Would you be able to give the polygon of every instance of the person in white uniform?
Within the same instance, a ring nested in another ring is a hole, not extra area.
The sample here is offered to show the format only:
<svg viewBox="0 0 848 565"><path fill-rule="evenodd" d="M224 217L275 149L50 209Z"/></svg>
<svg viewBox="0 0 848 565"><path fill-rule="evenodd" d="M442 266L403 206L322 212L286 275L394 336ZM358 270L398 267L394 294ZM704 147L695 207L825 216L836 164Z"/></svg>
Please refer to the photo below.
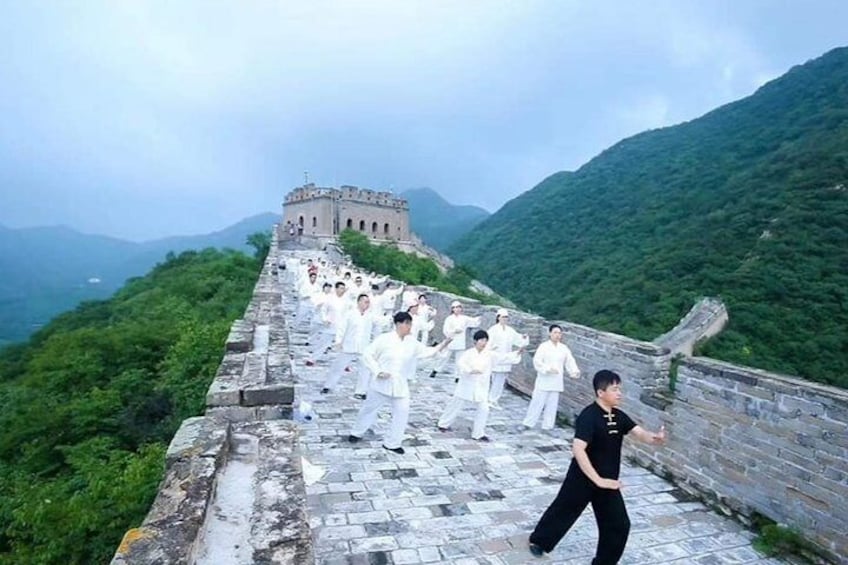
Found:
<svg viewBox="0 0 848 565"><path fill-rule="evenodd" d="M485 330L478 330L473 336L474 346L460 354L457 360L457 368L460 376L452 398L448 403L437 425L439 431L447 431L468 402L476 406L476 411L471 435L472 439L486 442L490 440L485 434L485 428L489 412L489 381L492 370L496 363L517 363L520 359L518 352L501 355L486 347L490 337Z"/></svg>
<svg viewBox="0 0 848 565"><path fill-rule="evenodd" d="M326 394L337 385L346 368L357 364L357 381L355 386L354 397L364 400L370 378L370 372L360 358L365 348L371 341L376 325L373 313L370 309L370 297L365 293L358 296L356 309L345 317L343 322L339 323L335 334L334 349L339 352L327 372L321 393Z"/></svg>
<svg viewBox="0 0 848 565"><path fill-rule="evenodd" d="M426 347L411 336L412 318L408 312L399 312L394 315L394 330L378 336L363 352L362 360L372 373L372 377L367 395L348 438L353 443L360 441L364 435L375 423L379 409L385 404L390 404L391 412L391 420L389 428L383 439L383 448L402 455L404 450L401 444L409 415L410 396L408 380L415 373L418 359L430 357L440 352L450 343L450 339L446 339L436 347Z"/></svg>
<svg viewBox="0 0 848 565"><path fill-rule="evenodd" d="M437 313L436 309L429 305L427 297L424 293L418 296L418 313L422 320L420 325L419 332L415 337L425 345L429 344L429 335L434 326L435 322L434 321Z"/></svg>
<svg viewBox="0 0 848 565"><path fill-rule="evenodd" d="M518 333L515 329L508 325L509 313L505 308L499 308L496 314L496 324L488 329L489 340L488 348L497 353L502 354L511 353L516 347L519 351L519 355L529 343L529 337ZM496 363L492 370L491 385L489 393L489 402L493 408L500 408L499 400L503 393L505 383L513 364L504 362L505 363Z"/></svg>
<svg viewBox="0 0 848 565"><path fill-rule="evenodd" d="M448 346L448 355L441 359L437 364L436 368L430 373L429 377L434 378L438 372L442 372L452 357L455 358L466 349L466 329L480 326L480 317L471 317L463 314L463 305L458 301L451 302L451 314L445 318L442 329L444 337L450 337L452 340ZM458 380L458 375L455 370L455 380Z"/></svg>
<svg viewBox="0 0 848 565"><path fill-rule="evenodd" d="M554 427L558 404L559 393L564 390L563 377L565 368L570 377L576 379L580 377L580 372L575 360L569 348L561 342L562 338L562 327L556 324L549 326L549 339L539 346L533 358L533 364L537 374L531 399L523 425L531 429L543 413L541 429L549 430Z"/></svg>

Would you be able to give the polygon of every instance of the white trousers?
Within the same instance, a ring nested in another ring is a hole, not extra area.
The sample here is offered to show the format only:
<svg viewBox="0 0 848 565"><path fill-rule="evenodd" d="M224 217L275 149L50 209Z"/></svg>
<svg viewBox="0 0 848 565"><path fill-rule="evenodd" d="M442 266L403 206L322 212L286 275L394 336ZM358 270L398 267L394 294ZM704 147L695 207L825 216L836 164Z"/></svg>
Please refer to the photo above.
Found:
<svg viewBox="0 0 848 565"><path fill-rule="evenodd" d="M305 320L311 320L315 311L314 307L309 299L299 299L296 314L299 323L301 323Z"/></svg>
<svg viewBox="0 0 848 565"><path fill-rule="evenodd" d="M429 329L423 329L418 332L418 336L417 337L418 341L419 341L426 346L429 346Z"/></svg>
<svg viewBox="0 0 848 565"><path fill-rule="evenodd" d="M554 427L558 405L559 392L553 391L541 391L534 388L530 403L523 424L528 427L534 427L540 415L544 412L541 426L543 430L549 430Z"/></svg>
<svg viewBox="0 0 848 565"><path fill-rule="evenodd" d="M476 412L473 424L471 437L474 439L479 439L485 435L485 428L489 412L489 406L487 400L476 402L460 398L454 395L449 401L441 417L438 422L438 426L444 428L449 427L455 420L462 409L468 404L476 406Z"/></svg>
<svg viewBox="0 0 848 565"><path fill-rule="evenodd" d="M341 378L344 374L346 367L356 365L357 379L354 394L366 394L370 379L370 372L361 360L359 354L353 353L339 352L329 368L325 378L324 387L330 389L335 388Z"/></svg>
<svg viewBox="0 0 848 565"><path fill-rule="evenodd" d="M454 362L453 373L457 377L456 362L456 358L465 350L460 350L446 349L447 354L444 355L439 358L435 365L435 370L439 372L443 372L446 366L452 361Z"/></svg>
<svg viewBox="0 0 848 565"><path fill-rule="evenodd" d="M324 356L326 349L332 346L335 338L335 332L331 330L326 326L323 326L323 330L314 333L310 338L310 345L313 357Z"/></svg>
<svg viewBox="0 0 848 565"><path fill-rule="evenodd" d="M498 402L503 393L506 379L509 373L505 372L493 372L491 376L491 382L489 394L489 402L496 403Z"/></svg>
<svg viewBox="0 0 848 565"><path fill-rule="evenodd" d="M388 431L384 434L383 445L388 448L393 449L400 447L408 420L410 403L409 397L392 397L372 389L368 390L367 397L359 411L356 423L351 431L351 436L362 437L373 426L376 421L379 409L385 404L390 404L391 414L391 419Z"/></svg>

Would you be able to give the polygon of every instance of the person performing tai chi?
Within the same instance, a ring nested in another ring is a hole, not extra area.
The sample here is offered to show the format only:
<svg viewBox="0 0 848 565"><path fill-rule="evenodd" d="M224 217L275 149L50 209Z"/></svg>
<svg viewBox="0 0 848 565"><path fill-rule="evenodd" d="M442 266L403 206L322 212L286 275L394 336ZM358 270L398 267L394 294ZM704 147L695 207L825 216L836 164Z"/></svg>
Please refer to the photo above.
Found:
<svg viewBox="0 0 848 565"><path fill-rule="evenodd" d="M460 354L457 360L457 369L460 376L453 396L447 405L437 425L439 431L447 431L467 402L476 405L476 411L471 436L474 440L488 442L489 438L485 434L485 428L489 412L488 396L489 392L489 381L493 366L499 363L503 364L518 363L520 359L520 352L509 353L502 355L487 348L489 337L486 331L479 330L473 334L474 346Z"/></svg>
<svg viewBox="0 0 848 565"><path fill-rule="evenodd" d="M573 458L562 486L554 500L544 513L529 538L529 550L536 558L551 552L579 517L587 505L591 503L599 533L593 565L615 565L622 555L629 535L630 522L622 496L619 478L623 436L631 435L641 442L652 444L663 444L666 440L665 428L661 426L658 432L650 432L635 424L629 416L618 408L622 397L620 375L608 370L600 370L594 376L595 402L584 408L576 419L574 440L572 446Z"/></svg>
<svg viewBox="0 0 848 565"><path fill-rule="evenodd" d="M471 317L463 314L463 307L461 303L455 300L451 304L451 314L446 317L443 323L443 335L447 338L453 339L448 346L448 355L438 361L435 369L432 370L429 376L434 379L436 374L443 371L445 367L452 357L456 357L466 349L466 328L479 327L480 321L480 317ZM458 381L458 374L455 369L455 381Z"/></svg>
<svg viewBox="0 0 848 565"><path fill-rule="evenodd" d="M391 420L388 432L383 437L383 448L402 455L405 451L401 445L409 415L410 395L408 381L415 373L418 359L430 357L442 351L451 341L448 337L436 347L426 347L411 336L412 318L408 312L397 312L393 318L395 329L379 336L363 351L362 360L372 373L372 377L366 399L361 407L355 424L348 438L353 443L360 441L364 435L375 423L379 409L385 404L391 404Z"/></svg>
<svg viewBox="0 0 848 565"><path fill-rule="evenodd" d="M565 344L561 343L562 337L562 327L556 324L549 326L549 340L539 345L537 350L533 357L533 364L537 374L531 399L523 424L528 428L534 427L540 415L544 412L541 428L548 431L554 427L558 405L559 393L564 390L563 377L563 367L567 371L570 377L576 379L580 378L580 371L570 350Z"/></svg>
<svg viewBox="0 0 848 565"><path fill-rule="evenodd" d="M496 323L488 330L489 338L488 347L493 351L502 355L512 352L515 347L522 351L529 343L529 337L518 333L515 329L508 325L509 313L505 308L499 308L496 314ZM492 408L500 409L499 400L502 396L506 380L511 370L513 363L504 362L495 364L492 369L491 386L489 393L489 402Z"/></svg>
<svg viewBox="0 0 848 565"><path fill-rule="evenodd" d="M348 314L338 326L335 336L334 347L339 352L327 372L324 385L320 393L325 394L336 386L347 367L357 363L357 372L358 376L353 396L358 399L365 399L370 376L370 372L360 358L365 348L370 342L374 332L378 325L370 308L370 297L366 294L360 294L357 299L356 309Z"/></svg>

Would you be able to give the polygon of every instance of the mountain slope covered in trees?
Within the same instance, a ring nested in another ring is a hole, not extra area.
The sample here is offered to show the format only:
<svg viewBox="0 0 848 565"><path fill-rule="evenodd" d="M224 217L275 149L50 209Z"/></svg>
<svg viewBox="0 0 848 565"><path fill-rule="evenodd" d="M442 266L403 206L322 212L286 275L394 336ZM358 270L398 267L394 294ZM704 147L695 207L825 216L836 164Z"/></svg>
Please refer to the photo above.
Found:
<svg viewBox="0 0 848 565"><path fill-rule="evenodd" d="M636 135L613 146L575 172L559 172L512 201L453 245L450 254L475 270L480 279L517 304L551 318L561 318L648 340L671 328L700 295L719 295L729 307L730 327L701 349L703 354L848 387L848 48L839 48L792 70L759 89L754 95L722 107L688 123Z"/></svg>
<svg viewBox="0 0 848 565"><path fill-rule="evenodd" d="M410 222L412 231L416 234L429 246L439 251L445 251L453 242L490 215L487 211L476 206L451 204L430 188L420 188L405 191L399 195L408 201L410 212Z"/></svg>
<svg viewBox="0 0 848 565"><path fill-rule="evenodd" d="M0 333L0 348L6 343L23 340L57 314L72 308L81 301L106 298L123 285L127 278L144 274L169 253L210 247L249 250L245 242L247 235L260 231L267 231L281 219L279 215L267 213L246 218L222 230L203 235L171 237L139 243L104 236L84 234L67 227L50 227L15 229L0 227Z"/></svg>
<svg viewBox="0 0 848 565"><path fill-rule="evenodd" d="M223 346L232 321L242 315L251 295L262 261L239 252L208 250L171 255L144 277L132 279L109 300L86 302L61 315L26 341L0 350L0 564L79 564L108 563L126 530L139 524L149 509L164 471L164 454L182 419L203 413L206 391L223 356Z"/></svg>

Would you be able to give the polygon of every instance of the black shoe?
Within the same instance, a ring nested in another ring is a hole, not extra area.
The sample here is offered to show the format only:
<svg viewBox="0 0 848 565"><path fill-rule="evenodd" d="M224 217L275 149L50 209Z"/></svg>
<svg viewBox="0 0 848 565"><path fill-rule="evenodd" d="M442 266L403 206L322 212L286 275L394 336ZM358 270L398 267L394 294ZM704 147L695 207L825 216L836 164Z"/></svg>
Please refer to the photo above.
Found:
<svg viewBox="0 0 848 565"><path fill-rule="evenodd" d="M329 388L325 388L327 387L323 388L322 388L320 392L321 394L325 394L329 393Z"/></svg>
<svg viewBox="0 0 848 565"><path fill-rule="evenodd" d="M490 442L490 438L489 437L484 435L479 438L476 438L476 441L485 442ZM474 439L473 437L472 439Z"/></svg>
<svg viewBox="0 0 848 565"><path fill-rule="evenodd" d="M538 545L531 542L529 545L529 550L531 554L535 557L543 557L545 553L542 547Z"/></svg>
<svg viewBox="0 0 848 565"><path fill-rule="evenodd" d="M368 397L364 394L355 394L352 396L356 399L360 400L364 400Z"/></svg>
<svg viewBox="0 0 848 565"><path fill-rule="evenodd" d="M383 448L392 452L402 455L406 452L405 451L402 447L394 448L390 448L384 445L383 444Z"/></svg>
<svg viewBox="0 0 848 565"><path fill-rule="evenodd" d="M441 432L447 432L451 430L451 428L450 427L446 427L438 426L437 424L437 429Z"/></svg>
<svg viewBox="0 0 848 565"><path fill-rule="evenodd" d="M438 372L434 370L430 373L429 377L431 378L435 378L437 373Z"/></svg>
<svg viewBox="0 0 848 565"><path fill-rule="evenodd" d="M362 440L362 438L354 435L349 435L348 437L348 441L351 443L356 443Z"/></svg>
<svg viewBox="0 0 848 565"><path fill-rule="evenodd" d="M459 381L459 379L457 378L455 378L455 383L458 383Z"/></svg>

